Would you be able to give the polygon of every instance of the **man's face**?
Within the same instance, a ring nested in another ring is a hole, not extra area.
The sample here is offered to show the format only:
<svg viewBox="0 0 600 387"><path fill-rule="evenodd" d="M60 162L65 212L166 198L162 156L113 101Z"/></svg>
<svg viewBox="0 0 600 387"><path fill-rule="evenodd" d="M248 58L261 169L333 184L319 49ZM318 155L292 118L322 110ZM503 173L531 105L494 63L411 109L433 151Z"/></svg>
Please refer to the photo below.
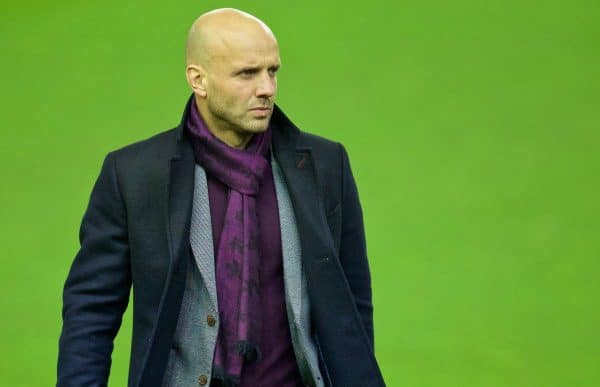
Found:
<svg viewBox="0 0 600 387"><path fill-rule="evenodd" d="M233 37L228 37L220 42L217 52L211 59L207 67L206 88L206 105L213 122L222 128L242 132L258 133L266 130L272 114L275 96L277 89L277 71L280 66L279 50L276 41L267 36L254 36L255 34L237 34Z"/></svg>

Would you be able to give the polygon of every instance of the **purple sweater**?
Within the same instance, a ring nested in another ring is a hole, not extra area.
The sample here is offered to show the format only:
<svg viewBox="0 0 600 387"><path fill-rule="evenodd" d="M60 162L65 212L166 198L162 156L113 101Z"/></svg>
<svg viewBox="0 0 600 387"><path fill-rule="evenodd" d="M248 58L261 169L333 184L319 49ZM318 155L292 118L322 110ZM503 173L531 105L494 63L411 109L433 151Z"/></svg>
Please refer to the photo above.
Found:
<svg viewBox="0 0 600 387"><path fill-rule="evenodd" d="M257 313L261 313L263 317L263 326L259 345L263 358L258 362L245 366L242 373L240 387L293 387L302 386L301 380L293 349L287 315L285 300L281 241L277 200L272 171L269 163L257 199L257 207L260 238L261 258L260 279L261 287L260 291L262 303L261 308ZM223 225L227 203L228 187L212 176L207 174L208 189L215 255ZM267 160L271 161L269 153Z"/></svg>

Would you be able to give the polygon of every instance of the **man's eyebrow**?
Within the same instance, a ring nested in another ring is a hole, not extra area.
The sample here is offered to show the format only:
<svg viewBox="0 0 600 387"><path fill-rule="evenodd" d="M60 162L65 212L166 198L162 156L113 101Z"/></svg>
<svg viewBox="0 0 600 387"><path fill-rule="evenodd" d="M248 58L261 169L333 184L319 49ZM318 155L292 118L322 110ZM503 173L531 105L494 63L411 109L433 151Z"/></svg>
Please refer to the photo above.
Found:
<svg viewBox="0 0 600 387"><path fill-rule="evenodd" d="M253 73L261 72L260 71L263 67L259 65L247 65L245 66L241 66L234 70L234 74L239 74L244 72ZM267 66L268 70L278 70L282 64L278 63L276 64L271 65Z"/></svg>
<svg viewBox="0 0 600 387"><path fill-rule="evenodd" d="M260 71L260 66L242 66L233 71L235 72L233 73L239 74L245 72L255 73Z"/></svg>

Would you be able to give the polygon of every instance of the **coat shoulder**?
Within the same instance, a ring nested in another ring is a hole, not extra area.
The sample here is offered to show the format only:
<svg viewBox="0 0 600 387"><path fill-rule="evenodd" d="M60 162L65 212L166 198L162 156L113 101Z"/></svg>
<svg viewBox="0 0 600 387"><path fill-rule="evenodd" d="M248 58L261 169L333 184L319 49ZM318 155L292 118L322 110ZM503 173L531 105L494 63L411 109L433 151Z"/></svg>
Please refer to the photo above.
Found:
<svg viewBox="0 0 600 387"><path fill-rule="evenodd" d="M148 160L148 157L159 158L167 157L173 154L177 140L177 136L179 128L175 127L155 134L148 138L126 145L111 152L117 160L128 160L132 161L140 158Z"/></svg>
<svg viewBox="0 0 600 387"><path fill-rule="evenodd" d="M178 142L177 141L179 126L156 134L150 137L124 146L108 153L107 158L112 158L117 175L125 196L131 192L138 192L136 187L154 185L167 179L168 167L170 161L176 154Z"/></svg>

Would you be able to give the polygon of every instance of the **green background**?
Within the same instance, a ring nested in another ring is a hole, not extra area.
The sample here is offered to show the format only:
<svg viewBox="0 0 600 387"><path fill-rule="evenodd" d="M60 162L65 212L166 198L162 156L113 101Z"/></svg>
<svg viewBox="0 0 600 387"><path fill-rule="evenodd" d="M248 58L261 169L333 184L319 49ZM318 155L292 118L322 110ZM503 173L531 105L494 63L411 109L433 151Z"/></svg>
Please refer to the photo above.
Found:
<svg viewBox="0 0 600 387"><path fill-rule="evenodd" d="M184 77L184 44L188 28L198 14L219 6L234 6L256 14L271 26L280 43L283 66L280 73L278 102L299 127L346 144L364 208L375 303L376 352L388 386L600 386L600 203L600 131L600 6L598 1L348 1L344 2L218 1L61 1L43 2L38 0L0 5L0 179L0 244L1 252L0 287L0 384L8 386L43 386L55 384L57 345L61 324L61 290L78 244L78 226L105 153L178 124L189 90ZM115 347L110 386L126 385L131 319L128 311Z"/></svg>

